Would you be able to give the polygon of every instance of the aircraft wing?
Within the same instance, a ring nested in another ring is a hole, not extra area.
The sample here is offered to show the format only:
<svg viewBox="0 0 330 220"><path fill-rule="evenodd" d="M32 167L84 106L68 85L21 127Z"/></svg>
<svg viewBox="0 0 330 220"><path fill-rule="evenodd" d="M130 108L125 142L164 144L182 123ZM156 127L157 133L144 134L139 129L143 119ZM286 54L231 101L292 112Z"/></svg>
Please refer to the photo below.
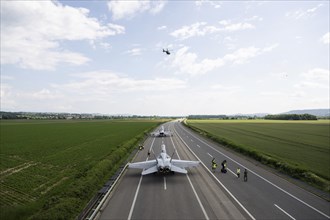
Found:
<svg viewBox="0 0 330 220"><path fill-rule="evenodd" d="M152 167L157 165L157 161L155 160L151 160L147 161L133 163L129 163L128 167L130 168L143 169L148 169Z"/></svg>
<svg viewBox="0 0 330 220"><path fill-rule="evenodd" d="M172 132L168 131L166 131L164 132L165 136L173 136Z"/></svg>
<svg viewBox="0 0 330 220"><path fill-rule="evenodd" d="M156 136L157 137L161 136L161 133L158 131L154 132L151 132L150 135L152 136ZM164 134L164 136L173 136L172 132L168 131L165 131Z"/></svg>
<svg viewBox="0 0 330 220"><path fill-rule="evenodd" d="M157 131L153 132L151 132L150 135L153 136L158 136L160 133Z"/></svg>
<svg viewBox="0 0 330 220"><path fill-rule="evenodd" d="M195 161L181 160L172 159L172 163L171 161L172 165L173 165L180 168L194 167L198 166L200 162L199 161Z"/></svg>

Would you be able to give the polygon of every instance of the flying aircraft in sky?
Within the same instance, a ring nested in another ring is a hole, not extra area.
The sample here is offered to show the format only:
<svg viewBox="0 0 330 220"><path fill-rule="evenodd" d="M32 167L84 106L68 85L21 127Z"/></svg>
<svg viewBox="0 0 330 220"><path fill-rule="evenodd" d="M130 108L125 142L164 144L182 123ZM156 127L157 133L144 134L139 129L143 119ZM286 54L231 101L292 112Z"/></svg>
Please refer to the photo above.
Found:
<svg viewBox="0 0 330 220"><path fill-rule="evenodd" d="M151 133L151 136L162 137L171 136L173 135L172 132L168 131L165 131L164 126L161 126L161 127L158 131L154 132Z"/></svg>
<svg viewBox="0 0 330 220"><path fill-rule="evenodd" d="M168 55L170 55L171 54L169 50L168 49L164 50L163 48L163 52L164 52Z"/></svg>
<svg viewBox="0 0 330 220"><path fill-rule="evenodd" d="M157 156L155 160L144 161L144 162L129 163L128 167L130 168L143 169L142 174L142 175L146 175L152 173L158 172L159 173L174 173L174 172L186 174L187 172L186 168L191 167L195 167L201 162L197 161L180 160L174 159L172 158L174 154L174 152L171 158L166 152L166 148L164 144L162 144L161 147L161 153Z"/></svg>

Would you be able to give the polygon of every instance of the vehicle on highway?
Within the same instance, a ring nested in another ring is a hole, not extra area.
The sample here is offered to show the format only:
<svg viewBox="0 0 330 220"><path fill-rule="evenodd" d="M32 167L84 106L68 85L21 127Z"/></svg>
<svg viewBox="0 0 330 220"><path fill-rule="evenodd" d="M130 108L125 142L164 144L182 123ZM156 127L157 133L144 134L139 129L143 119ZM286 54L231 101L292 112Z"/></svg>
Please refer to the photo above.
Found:
<svg viewBox="0 0 330 220"><path fill-rule="evenodd" d="M164 126L161 126L161 127L158 131L154 132L151 133L151 136L160 137L173 136L172 132L170 131L165 131L165 130Z"/></svg>
<svg viewBox="0 0 330 220"><path fill-rule="evenodd" d="M128 167L130 168L143 169L142 174L142 175L146 175L152 173L156 173L156 172L165 174L168 173L174 173L174 172L186 174L187 172L188 171L184 168L192 167L196 167L201 162L197 161L193 161L183 160L173 159L174 152L171 158L166 152L166 148L164 144L162 144L161 147L161 153L155 158L157 159L142 162L130 163L129 163Z"/></svg>

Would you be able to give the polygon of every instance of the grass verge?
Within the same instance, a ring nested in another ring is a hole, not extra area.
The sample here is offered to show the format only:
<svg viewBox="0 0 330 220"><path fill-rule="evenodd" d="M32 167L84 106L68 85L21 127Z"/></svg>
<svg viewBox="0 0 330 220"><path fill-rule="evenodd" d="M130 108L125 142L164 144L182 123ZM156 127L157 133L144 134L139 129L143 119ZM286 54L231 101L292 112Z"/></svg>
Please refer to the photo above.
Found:
<svg viewBox="0 0 330 220"><path fill-rule="evenodd" d="M159 125L163 121L130 121L110 120L108 121L35 121L31 122L13 121L1 122L1 151L0 155L1 163L1 180L0 184L1 190L1 206L0 219L75 219L94 195L100 190L106 181L112 176L131 153L152 129Z"/></svg>
<svg viewBox="0 0 330 220"><path fill-rule="evenodd" d="M200 134L218 143L239 153L254 159L259 162L277 170L292 177L303 181L307 183L312 186L322 190L328 193L330 192L330 183L328 179L313 172L307 169L296 167L284 161L279 159L271 154L266 154L260 151L244 145L235 143L235 141L231 139L227 139L219 136L212 133L199 128L190 124L186 120L183 124L188 127Z"/></svg>

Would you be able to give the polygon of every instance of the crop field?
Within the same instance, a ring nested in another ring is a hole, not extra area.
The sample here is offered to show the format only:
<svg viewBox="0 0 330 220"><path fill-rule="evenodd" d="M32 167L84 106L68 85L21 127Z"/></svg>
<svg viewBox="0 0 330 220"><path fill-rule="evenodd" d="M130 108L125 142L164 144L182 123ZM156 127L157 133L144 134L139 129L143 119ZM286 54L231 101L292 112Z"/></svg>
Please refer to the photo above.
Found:
<svg viewBox="0 0 330 220"><path fill-rule="evenodd" d="M80 121L71 120L65 121L56 120L52 121L33 120L27 121L2 121L0 123L0 144L1 148L0 155L1 164L0 169L0 197L1 219L25 219L31 216L35 219L64 219L76 217L86 204L101 187L114 171L120 162L124 160L143 137L144 133L157 126L161 122L157 120L126 120Z"/></svg>
<svg viewBox="0 0 330 220"><path fill-rule="evenodd" d="M320 177L330 181L330 122L329 120L309 121L282 121L260 120L188 120L187 124L207 132L212 135L220 139L224 139L234 144L250 151L258 152L265 156L287 164L292 167L310 171Z"/></svg>

